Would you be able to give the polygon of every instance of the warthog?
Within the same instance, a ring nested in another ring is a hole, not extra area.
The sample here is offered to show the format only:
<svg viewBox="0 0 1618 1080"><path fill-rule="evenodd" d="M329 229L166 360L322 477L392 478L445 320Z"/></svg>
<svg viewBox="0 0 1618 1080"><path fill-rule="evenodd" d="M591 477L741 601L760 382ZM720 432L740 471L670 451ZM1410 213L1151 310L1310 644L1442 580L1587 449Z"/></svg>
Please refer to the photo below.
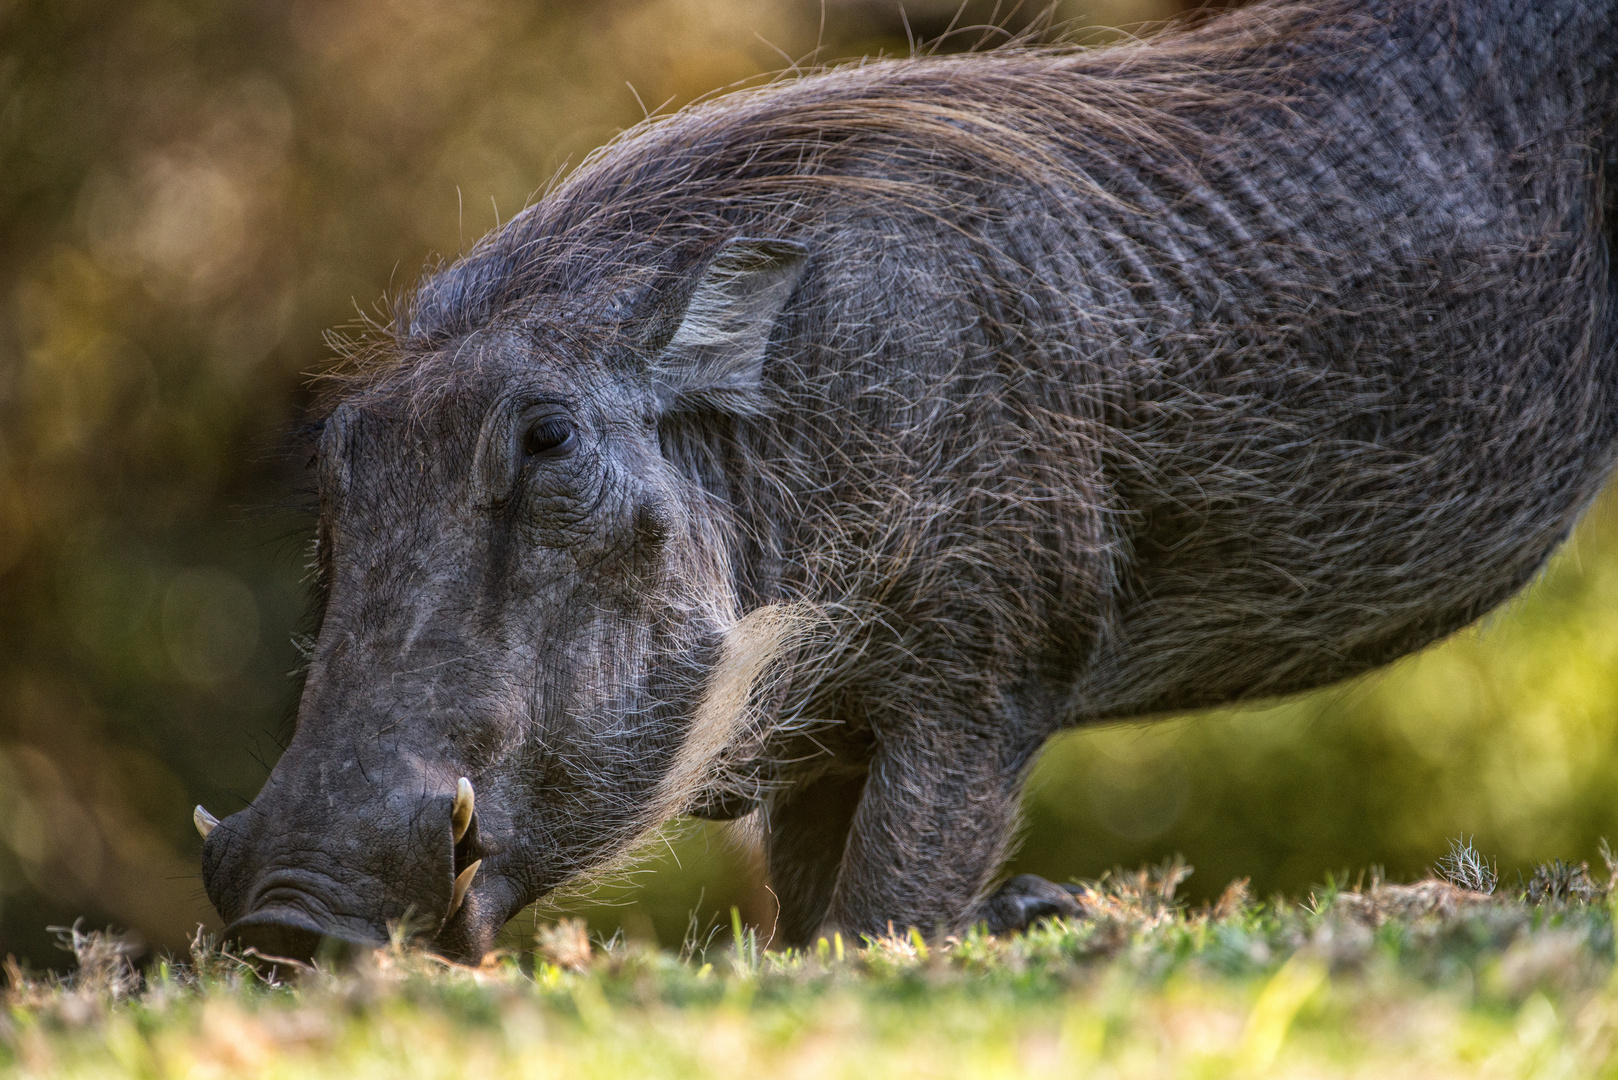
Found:
<svg viewBox="0 0 1618 1080"><path fill-rule="evenodd" d="M674 815L756 820L780 908L776 942L803 943L826 931L1009 929L1074 906L1064 889L1026 876L998 886L1021 783L1046 740L1075 725L1289 693L1369 670L1473 621L1530 580L1597 490L1614 457L1618 393L1609 251L1618 0L1274 0L1145 41L1095 50L1035 47L841 67L716 99L633 128L455 264L429 274L389 327L348 358L318 441L318 625L293 739L252 806L216 824L199 808L205 883L233 938L271 954L309 956L324 939L376 943L409 914L441 953L473 959L524 904L614 861Z"/></svg>

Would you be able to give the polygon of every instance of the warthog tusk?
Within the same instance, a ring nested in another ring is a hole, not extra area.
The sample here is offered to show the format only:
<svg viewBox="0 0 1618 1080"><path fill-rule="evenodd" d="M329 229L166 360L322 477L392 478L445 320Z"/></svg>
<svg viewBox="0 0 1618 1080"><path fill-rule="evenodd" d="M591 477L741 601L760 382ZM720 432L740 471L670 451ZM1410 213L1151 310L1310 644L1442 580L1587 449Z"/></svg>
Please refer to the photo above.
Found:
<svg viewBox="0 0 1618 1080"><path fill-rule="evenodd" d="M448 912L445 917L446 921L453 917L459 909L481 864L481 858L468 865L455 879L452 891L452 899Z"/></svg>
<svg viewBox="0 0 1618 1080"><path fill-rule="evenodd" d="M454 842L458 844L467 832L474 812L475 798L472 785L468 778L462 776L457 783L455 800L452 811L452 822Z"/></svg>
<svg viewBox="0 0 1618 1080"><path fill-rule="evenodd" d="M220 821L199 804L193 810L193 823L202 837L206 839L218 824Z"/></svg>

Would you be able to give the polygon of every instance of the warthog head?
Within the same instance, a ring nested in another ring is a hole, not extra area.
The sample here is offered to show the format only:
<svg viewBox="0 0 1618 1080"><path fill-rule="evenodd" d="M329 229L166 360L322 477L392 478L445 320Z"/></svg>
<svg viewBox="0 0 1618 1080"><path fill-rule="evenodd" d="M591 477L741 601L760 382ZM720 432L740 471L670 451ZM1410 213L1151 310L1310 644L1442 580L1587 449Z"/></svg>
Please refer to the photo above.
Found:
<svg viewBox="0 0 1618 1080"><path fill-rule="evenodd" d="M206 888L232 939L270 955L310 958L324 942L381 943L403 922L451 957L477 958L516 911L565 881L605 864L701 793L707 764L737 723L737 692L721 688L738 637L761 620L738 621L724 521L671 455L668 422L761 408L761 366L767 343L805 262L796 244L742 239L707 248L584 305L575 297L530 298L489 318L466 318L467 263L427 282L384 362L345 386L325 422L318 448L318 626L292 740L252 805L216 824L199 808Z"/></svg>

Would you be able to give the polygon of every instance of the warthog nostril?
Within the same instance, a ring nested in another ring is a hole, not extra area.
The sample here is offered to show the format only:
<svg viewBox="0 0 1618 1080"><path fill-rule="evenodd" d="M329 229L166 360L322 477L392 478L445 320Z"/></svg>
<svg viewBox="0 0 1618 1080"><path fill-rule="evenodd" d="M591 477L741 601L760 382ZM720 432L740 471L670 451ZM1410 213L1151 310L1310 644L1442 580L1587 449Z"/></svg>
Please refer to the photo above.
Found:
<svg viewBox="0 0 1618 1080"><path fill-rule="evenodd" d="M193 810L193 823L202 837L206 839L218 824L220 821L199 804Z"/></svg>
<svg viewBox="0 0 1618 1080"><path fill-rule="evenodd" d="M453 886L451 903L445 918L446 922L453 917L459 909L471 885L473 879L483 860L479 859L468 865L456 878Z"/></svg>
<svg viewBox="0 0 1618 1080"><path fill-rule="evenodd" d="M454 843L459 844L469 828L475 808L475 796L472 785L468 778L462 776L457 783L456 794L452 812L452 822Z"/></svg>

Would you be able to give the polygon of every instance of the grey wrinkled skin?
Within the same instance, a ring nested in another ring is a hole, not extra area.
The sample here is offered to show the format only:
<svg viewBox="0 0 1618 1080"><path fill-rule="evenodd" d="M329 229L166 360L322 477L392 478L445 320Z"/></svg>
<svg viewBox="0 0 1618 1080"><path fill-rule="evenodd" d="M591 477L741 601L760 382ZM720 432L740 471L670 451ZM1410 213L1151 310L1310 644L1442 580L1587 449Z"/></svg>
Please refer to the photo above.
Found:
<svg viewBox="0 0 1618 1080"><path fill-rule="evenodd" d="M821 930L954 932L981 918L998 930L1069 910L1065 891L1022 877L996 893L1021 782L1045 740L1064 727L1299 691L1368 670L1469 624L1529 581L1599 487L1614 457L1618 388L1609 251L1618 0L1325 0L1266 3L1148 41L1095 51L1028 49L840 68L708 102L631 130L457 263L429 275L388 329L357 345L333 390L319 450L319 626L294 738L252 807L225 820L203 848L208 894L243 942L307 956L320 939L377 942L402 918L447 956L477 958L507 918L545 892L609 865L670 816L754 817L781 907L776 942L803 943ZM453 847L449 804L463 774L478 792L473 833ZM482 858L466 903L448 920L453 875Z"/></svg>

